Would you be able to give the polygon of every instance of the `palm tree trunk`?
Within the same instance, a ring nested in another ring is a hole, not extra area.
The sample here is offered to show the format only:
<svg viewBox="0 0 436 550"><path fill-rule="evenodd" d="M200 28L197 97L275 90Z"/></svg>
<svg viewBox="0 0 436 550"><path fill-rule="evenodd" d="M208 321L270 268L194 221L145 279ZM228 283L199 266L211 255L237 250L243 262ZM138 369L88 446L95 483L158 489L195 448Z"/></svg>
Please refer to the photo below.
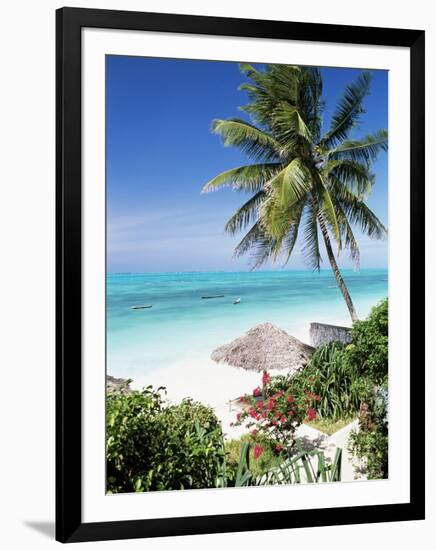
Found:
<svg viewBox="0 0 436 550"><path fill-rule="evenodd" d="M338 285L341 292L345 301L350 314L351 318L353 322L358 320L357 314L355 309L350 295L341 274L334 255L330 239L327 228L324 222L324 220L320 219L320 226L328 256L330 263Z"/></svg>

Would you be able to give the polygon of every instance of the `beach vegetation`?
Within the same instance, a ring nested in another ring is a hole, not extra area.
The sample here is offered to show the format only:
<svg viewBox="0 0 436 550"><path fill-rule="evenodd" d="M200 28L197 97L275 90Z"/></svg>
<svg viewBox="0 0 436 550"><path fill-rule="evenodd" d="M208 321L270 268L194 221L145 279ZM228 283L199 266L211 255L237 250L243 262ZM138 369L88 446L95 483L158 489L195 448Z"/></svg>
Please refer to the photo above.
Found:
<svg viewBox="0 0 436 550"><path fill-rule="evenodd" d="M269 392L282 392L297 396L318 396L313 406L316 416L314 420L308 423L319 430L330 434L345 426L354 419L358 418L358 429L350 436L350 451L365 464L366 475L371 479L387 477L388 467L388 300L384 299L372 309L367 319L355 322L351 331L351 343L345 345L338 342L331 342L323 345L316 349L308 365L296 375L282 375L271 377L267 386Z"/></svg>
<svg viewBox="0 0 436 550"><path fill-rule="evenodd" d="M352 133L364 114L364 100L370 91L371 73L367 71L361 72L355 81L346 87L333 112L329 128L325 130L323 124L324 99L322 75L319 68L269 64L262 71L244 62L240 67L247 80L240 87L248 96L249 103L241 109L250 120L243 118L219 119L213 122L211 130L222 138L224 145L239 148L253 163L224 171L203 185L203 193L227 187L252 195L237 210L226 223L225 230L232 235L241 232L246 233L235 249L235 256L251 253L254 259L253 268L259 267L268 260L288 262L300 235L304 258L311 269L320 271L324 251L325 252L352 319L357 320L355 307L337 262L337 255L343 250L347 251L355 265L359 266L360 252L354 228L371 238L380 239L386 235L386 228L366 203L376 181L371 169L378 155L388 147L388 133L382 129L357 140Z"/></svg>
<svg viewBox="0 0 436 550"><path fill-rule="evenodd" d="M362 404L359 416L359 430L354 431L350 437L349 448L351 452L362 460L366 474L369 479L388 478L388 400L387 383L382 384L384 385L375 388Z"/></svg>
<svg viewBox="0 0 436 550"><path fill-rule="evenodd" d="M225 443L220 423L212 409L186 398L180 404L174 405L166 403L163 387L155 390L150 386L141 391L131 390L127 392L118 387L107 393L107 494L118 493L250 486L254 485L300 483L302 478L299 472L308 467L313 468L311 463L313 453L299 449L295 456L284 453L284 447L276 443L273 448L265 438L257 439L250 435ZM311 481L328 481L327 473L331 470L324 457L318 454L318 472Z"/></svg>
<svg viewBox="0 0 436 550"><path fill-rule="evenodd" d="M126 393L115 391L108 393L106 415L107 441L106 447L107 465L107 491L111 493L215 487L221 464L225 456L221 425L212 409L190 399L186 399L176 405L170 405L165 401L163 388L155 389L148 387L140 391L133 391Z"/></svg>
<svg viewBox="0 0 436 550"><path fill-rule="evenodd" d="M239 401L242 406L241 410L237 413L233 424L237 426L244 425L249 432L254 445L253 451L255 459L259 459L267 448L278 454L284 453L289 454L295 443L295 434L298 427L305 421L313 421L316 417L316 411L314 407L321 397L309 391L300 392L292 392L293 388L289 386L283 389L277 389L275 378L264 372L262 378L262 387L254 388L250 394L246 394L240 397Z"/></svg>
<svg viewBox="0 0 436 550"><path fill-rule="evenodd" d="M273 468L277 468L285 459L285 454L276 452L272 446L266 445L260 454L261 455L255 454L255 446L253 442L251 434L245 434L238 439L232 439L225 442L225 447L227 458L227 463L230 468L235 469L238 465L243 447L245 443L248 443L250 471L251 471L253 477L257 477L263 475Z"/></svg>

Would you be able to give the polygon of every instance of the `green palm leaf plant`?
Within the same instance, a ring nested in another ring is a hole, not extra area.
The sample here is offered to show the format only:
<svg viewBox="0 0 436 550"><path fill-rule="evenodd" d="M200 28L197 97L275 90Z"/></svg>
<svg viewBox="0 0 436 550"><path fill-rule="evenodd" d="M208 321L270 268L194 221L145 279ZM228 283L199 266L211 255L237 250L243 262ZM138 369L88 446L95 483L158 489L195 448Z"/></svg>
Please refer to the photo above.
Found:
<svg viewBox="0 0 436 550"><path fill-rule="evenodd" d="M229 234L245 233L235 249L235 256L250 253L254 256L253 268L257 268L269 259L276 261L281 256L287 264L299 237L302 242L303 255L309 267L319 272L324 249L353 321L357 320L357 315L350 295L337 263L337 256L344 248L359 268L360 252L353 230L356 226L365 234L374 239L384 238L387 232L383 224L365 203L376 180L370 169L381 151L387 151L388 135L385 129L357 140L350 135L364 114L363 103L370 90L371 76L370 72L362 72L354 83L347 86L332 115L329 129L324 133L322 121L324 105L321 74L318 68L269 64L261 71L247 64L241 64L241 70L249 80L239 87L247 93L250 102L241 109L251 118L251 122L238 118L213 121L212 131L221 137L225 146L238 147L251 159L253 163L222 172L204 185L203 192L209 192L230 186L233 190L252 194L227 221L225 228Z"/></svg>

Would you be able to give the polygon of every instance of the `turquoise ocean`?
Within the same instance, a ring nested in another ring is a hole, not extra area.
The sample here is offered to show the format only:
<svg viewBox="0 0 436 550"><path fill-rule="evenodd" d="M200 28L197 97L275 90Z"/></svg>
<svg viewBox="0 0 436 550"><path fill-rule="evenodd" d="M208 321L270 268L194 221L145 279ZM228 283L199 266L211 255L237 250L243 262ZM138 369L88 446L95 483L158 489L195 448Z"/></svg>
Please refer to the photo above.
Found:
<svg viewBox="0 0 436 550"><path fill-rule="evenodd" d="M313 321L350 324L348 312L332 273L328 270L319 272L282 270L281 271L225 272L107 274L107 372L112 375L147 380L147 373L179 364L207 361L213 349L232 340L259 323L272 322L302 340L308 341L309 323ZM359 271L344 270L343 275L360 318L364 318L373 306L388 294L388 275L386 269L364 269ZM131 306L151 304L152 309L134 310ZM224 298L200 299L206 295L224 295ZM233 305L235 298L240 298L240 304Z"/></svg>

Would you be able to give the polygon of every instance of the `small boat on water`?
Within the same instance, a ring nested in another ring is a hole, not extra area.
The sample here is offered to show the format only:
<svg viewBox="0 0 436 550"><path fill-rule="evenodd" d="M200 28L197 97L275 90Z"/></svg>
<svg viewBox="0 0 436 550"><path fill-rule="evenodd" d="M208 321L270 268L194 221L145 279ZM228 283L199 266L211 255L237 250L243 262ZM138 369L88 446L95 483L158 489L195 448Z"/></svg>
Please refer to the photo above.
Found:
<svg viewBox="0 0 436 550"><path fill-rule="evenodd" d="M130 309L137 310L148 309L152 308L152 305L135 305L130 307L132 308Z"/></svg>
<svg viewBox="0 0 436 550"><path fill-rule="evenodd" d="M201 296L201 299L207 299L222 298L225 296L223 295L207 295L205 296Z"/></svg>
<svg viewBox="0 0 436 550"><path fill-rule="evenodd" d="M236 305L240 303L241 301L241 299L240 298L236 298L233 302L234 305Z"/></svg>

